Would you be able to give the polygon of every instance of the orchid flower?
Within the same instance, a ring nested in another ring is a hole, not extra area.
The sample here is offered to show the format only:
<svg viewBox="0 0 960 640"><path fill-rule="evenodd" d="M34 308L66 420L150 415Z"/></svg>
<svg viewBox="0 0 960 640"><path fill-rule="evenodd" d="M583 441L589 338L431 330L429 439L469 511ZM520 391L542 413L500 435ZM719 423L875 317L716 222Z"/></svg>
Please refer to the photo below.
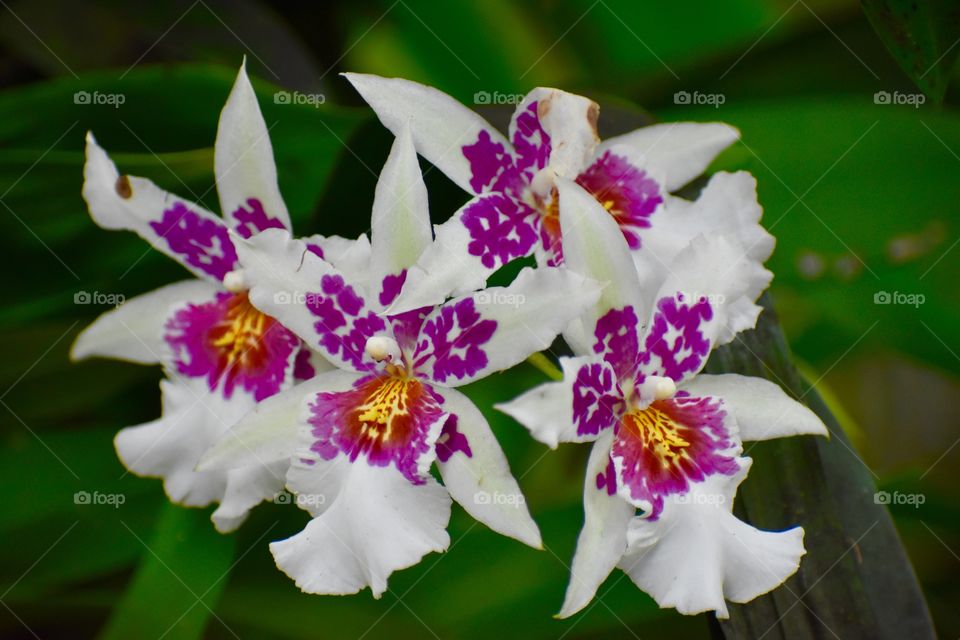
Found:
<svg viewBox="0 0 960 640"><path fill-rule="evenodd" d="M243 64L220 118L215 147L215 176L223 218L161 189L146 179L121 174L90 133L87 137L84 195L95 223L105 228L135 231L155 248L176 260L196 276L135 298L101 316L77 338L71 353L76 360L90 356L109 357L144 364L162 363L168 377L161 382L163 416L156 421L120 430L114 442L124 466L139 475L163 478L165 491L173 502L196 508L220 502L211 519L219 531L228 531L238 527L251 507L282 490L285 467L256 465L229 471L197 472L194 467L206 449L261 400L331 367L288 329L252 306L239 275L234 237L248 237L266 228L290 228L290 219L277 185L277 174L268 132ZM317 237L309 244L314 251L344 252L344 243Z"/></svg>
<svg viewBox="0 0 960 640"><path fill-rule="evenodd" d="M451 498L492 529L538 548L542 541L500 447L480 409L455 388L522 362L531 353L547 348L563 327L597 300L599 289L589 280L560 268L522 270L511 286L487 290L394 316L387 311L403 286L407 271L431 242L427 196L409 131L401 129L378 181L373 208L368 266L352 275L326 262L284 231L270 229L236 245L253 305L281 322L338 368L266 400L206 455L201 468L241 468L258 460L290 462L286 485L313 517L301 533L270 545L277 564L305 593L353 594L368 586L376 598L385 591L390 573L417 563L427 552L446 550ZM444 485L429 473L434 462Z"/></svg>
<svg viewBox="0 0 960 640"><path fill-rule="evenodd" d="M492 272L512 260L534 254L541 265L559 265L563 258L556 177L572 179L593 195L616 222L632 251L648 251L665 264L696 235L721 230L719 210L751 188L748 175L717 173L695 203L670 194L701 174L718 153L739 138L736 129L721 123L676 123L652 125L599 143L597 132L598 105L587 98L550 88L536 88L519 101L510 124L507 138L474 112L442 92L411 81L350 73L345 75L392 133L409 122L417 151L474 197L436 231L437 242L423 255L409 275L411 286L393 307L397 312L440 301L447 292L462 293L480 288ZM751 247L756 238L744 237L738 241L760 254L770 246ZM729 218L722 218L723 232L732 235L739 230Z"/></svg>
<svg viewBox="0 0 960 640"><path fill-rule="evenodd" d="M767 380L731 374L700 374L712 349L754 325L761 309L754 303L772 275L724 235L698 236L667 265L650 264L638 271L618 226L591 194L572 181L558 179L566 267L606 285L597 304L565 334L578 357L562 358L563 380L538 387L499 407L529 429L534 437L554 448L558 442L594 441L584 488L585 523L578 542L561 618L584 608L616 565L663 607L673 607L686 615L714 609L718 617L728 617L725 601L746 602L778 586L796 571L804 551L802 527L780 532L760 531L732 515L733 499L752 462L744 454L742 442L801 434L827 435L825 426L813 413Z"/></svg>

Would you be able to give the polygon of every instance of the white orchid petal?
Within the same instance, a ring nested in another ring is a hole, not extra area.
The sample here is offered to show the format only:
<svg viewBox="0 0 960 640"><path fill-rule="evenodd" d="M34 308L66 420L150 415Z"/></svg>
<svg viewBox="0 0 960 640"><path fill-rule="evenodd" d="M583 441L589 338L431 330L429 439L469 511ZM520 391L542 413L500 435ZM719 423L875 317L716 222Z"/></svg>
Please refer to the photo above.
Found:
<svg viewBox="0 0 960 640"><path fill-rule="evenodd" d="M121 175L106 153L96 142L91 132L86 137L86 158L82 193L94 222L106 229L123 229L133 231L149 242L155 249L169 255L199 277L220 283L226 274L236 267L236 255L227 226L222 219L196 204L191 203L161 189L145 178Z"/></svg>
<svg viewBox="0 0 960 640"><path fill-rule="evenodd" d="M571 576L559 617L566 618L580 611L592 600L600 586L620 560L626 548L627 542L626 538L628 523L635 513L635 508L614 493L608 492L606 484L598 481L598 477L604 477L611 472L609 466L613 431L606 431L594 444L588 461L584 487L584 503L585 521L579 536L571 569Z"/></svg>
<svg viewBox="0 0 960 640"><path fill-rule="evenodd" d="M447 491L473 517L499 533L516 539L534 548L543 548L539 530L529 513L525 499L510 469L506 458L485 417L469 398L454 389L437 389L444 399L443 409L456 417L454 434L446 434L451 440L444 441L443 433L437 444L438 452L437 465ZM453 442L452 438L466 438L465 449L456 447L463 442ZM438 450L445 446L443 454Z"/></svg>
<svg viewBox="0 0 960 640"><path fill-rule="evenodd" d="M246 71L245 58L220 117L215 147L214 165L217 188L223 213L234 229L245 238L267 228L279 226L291 228L289 214L278 187L276 166L268 130Z"/></svg>
<svg viewBox="0 0 960 640"><path fill-rule="evenodd" d="M484 188L474 188L471 183L477 184L471 165L463 151L464 146L477 144L481 137L492 147L499 145L501 155L509 153L510 145L504 136L478 115L448 95L436 89L411 81L395 78L384 78L368 74L346 73L344 75L376 113L379 119L395 136L399 136L403 127L408 123L417 151L463 189L472 193L480 193Z"/></svg>
<svg viewBox="0 0 960 640"><path fill-rule="evenodd" d="M628 549L619 565L638 586L654 598L661 607L674 607L681 613L690 615L713 610L719 618L729 617L725 600L746 602L775 588L795 573L804 554L803 529L798 527L782 532L760 531L732 515L733 497L737 486L747 474L751 460L744 458L738 475L726 477L711 477L709 481L695 486L687 495L671 497L657 521L638 517L632 520L628 532Z"/></svg>
<svg viewBox="0 0 960 640"><path fill-rule="evenodd" d="M418 349L413 358L415 367L426 377L443 386L460 386L494 372L509 368L521 362L531 354L548 348L559 333L570 321L596 302L598 291L594 283L566 269L554 268L524 268L509 287L490 288L470 296L453 300L432 312L424 321Z"/></svg>
<svg viewBox="0 0 960 640"><path fill-rule="evenodd" d="M395 278L414 265L419 257L432 241L432 232L429 218L427 192L421 174L409 127L404 125L395 140L376 186L373 206L371 226L372 246L370 283L369 290L380 297L380 303L384 306L392 302L396 294L388 295L386 278L391 277Z"/></svg>
<svg viewBox="0 0 960 640"><path fill-rule="evenodd" d="M624 237L616 222L596 199L576 183L560 178L557 182L565 264L571 270L600 283L603 289L597 304L564 333L576 353L589 353L597 320L611 310L632 306L639 317L643 317L646 308L642 305L640 279Z"/></svg>
<svg viewBox="0 0 960 640"><path fill-rule="evenodd" d="M282 459L266 465L257 465L228 470L224 495L219 500L220 504L210 517L219 533L228 533L238 528L246 518L253 507L276 496L283 489L287 468L290 463L289 459Z"/></svg>
<svg viewBox="0 0 960 640"><path fill-rule="evenodd" d="M323 481L305 486L290 484L290 488L327 504L321 515L312 519L303 531L286 540L271 543L270 549L279 568L294 580L303 592L319 594L353 594L368 586L378 599L387 588L387 580L392 572L416 564L427 553L444 551L450 543L446 528L450 513L450 498L445 489L430 477L423 485L414 485L393 467L372 466L362 461L352 463L341 454L331 461L317 460L310 472L322 475Z"/></svg>
<svg viewBox="0 0 960 640"><path fill-rule="evenodd" d="M630 159L640 166L647 166L667 177L667 189L675 191L701 174L718 154L739 139L739 132L731 126L721 123L678 122L654 124L629 133L604 140L597 150L598 155L615 146L630 150Z"/></svg>
<svg viewBox="0 0 960 640"><path fill-rule="evenodd" d="M694 396L712 396L720 398L723 402L725 410L732 412L739 427L739 433L742 441L756 441L798 435L828 435L826 427L820 418L806 406L788 396L780 386L762 378L732 374L709 375L701 374L686 383L683 388Z"/></svg>
<svg viewBox="0 0 960 640"><path fill-rule="evenodd" d="M71 349L71 359L78 360L93 356L112 358L144 364L156 364L168 357L169 348L163 338L165 324L169 320L173 308L188 302L199 303L213 299L219 287L207 281L195 279L171 284L131 299L118 307L106 312L79 334Z"/></svg>
<svg viewBox="0 0 960 640"><path fill-rule="evenodd" d="M294 455L298 442L298 434L302 423L303 407L307 398L320 391L335 392L348 390L361 376L355 373L337 370L324 372L264 400L235 424L206 451L197 467L201 471L221 469L225 470L266 464L278 460L288 459Z"/></svg>

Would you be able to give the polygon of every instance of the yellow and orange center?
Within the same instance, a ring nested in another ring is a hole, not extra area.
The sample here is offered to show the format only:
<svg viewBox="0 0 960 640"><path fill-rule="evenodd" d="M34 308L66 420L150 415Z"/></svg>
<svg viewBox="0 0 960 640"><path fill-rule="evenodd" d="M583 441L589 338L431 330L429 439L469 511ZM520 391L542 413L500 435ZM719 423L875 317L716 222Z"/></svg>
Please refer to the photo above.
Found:
<svg viewBox="0 0 960 640"><path fill-rule="evenodd" d="M240 368L246 370L255 370L261 368L270 356L263 338L273 325L275 320L254 308L245 292L232 295L227 304L227 308L221 320L211 327L208 334L208 344L217 352L220 365L227 369Z"/></svg>
<svg viewBox="0 0 960 640"><path fill-rule="evenodd" d="M359 401L347 416L346 430L361 449L379 449L405 445L414 435L415 428L413 410L421 401L425 392L424 387L417 379L403 375L387 375L374 378L355 389Z"/></svg>
<svg viewBox="0 0 960 640"><path fill-rule="evenodd" d="M632 436L637 437L644 450L659 460L664 468L676 463L688 455L686 450L691 444L682 434L687 428L673 420L670 415L658 406L659 402L655 402L644 409L634 411L625 415L622 423L624 428L629 429Z"/></svg>

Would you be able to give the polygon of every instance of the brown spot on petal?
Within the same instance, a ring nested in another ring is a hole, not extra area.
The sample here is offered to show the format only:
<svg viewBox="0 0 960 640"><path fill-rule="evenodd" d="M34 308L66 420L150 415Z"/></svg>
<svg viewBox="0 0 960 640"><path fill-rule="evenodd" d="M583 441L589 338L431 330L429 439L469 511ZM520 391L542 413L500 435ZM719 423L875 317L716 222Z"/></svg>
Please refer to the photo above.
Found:
<svg viewBox="0 0 960 640"><path fill-rule="evenodd" d="M593 132L595 138L599 139L597 126L599 114L599 106L596 102L591 102L587 110L587 120L590 127Z"/></svg>
<svg viewBox="0 0 960 640"><path fill-rule="evenodd" d="M552 106L552 102L554 98L555 93L551 93L549 97L539 100L537 106L538 117L541 121L546 118Z"/></svg>
<svg viewBox="0 0 960 640"><path fill-rule="evenodd" d="M129 177L126 175L120 175L115 184L116 193L121 197L125 199L132 197L132 188L129 181Z"/></svg>

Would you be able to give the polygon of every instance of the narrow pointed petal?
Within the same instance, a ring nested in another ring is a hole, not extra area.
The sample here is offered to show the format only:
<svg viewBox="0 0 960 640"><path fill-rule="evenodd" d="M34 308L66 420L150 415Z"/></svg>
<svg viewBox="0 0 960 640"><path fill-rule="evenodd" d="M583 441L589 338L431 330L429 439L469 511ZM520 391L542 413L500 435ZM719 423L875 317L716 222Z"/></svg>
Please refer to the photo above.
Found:
<svg viewBox="0 0 960 640"><path fill-rule="evenodd" d="M697 485L689 495L673 498L658 520L636 518L631 521L628 533L628 550L619 565L639 587L654 598L661 607L672 607L687 615L713 610L720 619L729 616L725 600L743 603L774 589L795 573L804 554L803 529L798 527L781 532L761 531L741 521L731 513L736 487L745 477L750 464L750 459L742 459L742 469L735 477L717 477L716 481Z"/></svg>
<svg viewBox="0 0 960 640"><path fill-rule="evenodd" d="M199 303L211 299L220 288L204 280L191 279L162 287L154 291L132 298L115 309L105 312L92 324L79 334L71 349L71 359L78 360L93 356L112 358L143 364L157 364L169 357L169 349L164 339L165 325L172 315L174 308L188 302Z"/></svg>
<svg viewBox="0 0 960 640"><path fill-rule="evenodd" d="M627 543L626 537L628 524L636 509L617 495L615 474L610 463L612 432L608 431L601 436L593 446L587 467L584 489L584 525L579 536L571 568L571 576L559 617L566 618L583 609L594 597L598 588L617 565L626 549Z"/></svg>
<svg viewBox="0 0 960 640"><path fill-rule="evenodd" d="M739 132L731 126L721 123L680 122L656 124L641 128L629 133L604 140L598 148L598 154L617 147L621 153L626 150L631 160L640 165L654 169L667 177L666 187L671 191L675 191L701 174L718 154L739 139Z"/></svg>
<svg viewBox="0 0 960 640"><path fill-rule="evenodd" d="M559 442L584 442L594 440L601 432L615 425L615 410L622 399L616 391L616 378L611 367L597 356L585 356L576 358L559 358L564 373L561 381L542 384L526 392L509 402L495 405L497 409L505 413L527 428L535 439L555 449Z"/></svg>
<svg viewBox="0 0 960 640"><path fill-rule="evenodd" d="M369 290L376 295L376 300L383 308L393 302L400 291L408 269L413 266L432 240L432 232L429 218L427 192L421 174L409 127L404 126L395 140L376 186L372 214L371 229L372 243Z"/></svg>
<svg viewBox="0 0 960 640"><path fill-rule="evenodd" d="M543 548L539 530L529 513L524 496L511 472L505 455L484 416L468 397L453 389L437 389L444 399L443 408L451 414L437 443L438 466L445 487L450 494L469 514L495 531L535 548Z"/></svg>
<svg viewBox="0 0 960 640"><path fill-rule="evenodd" d="M797 435L828 435L826 427L819 417L807 407L787 395L779 385L761 378L732 374L709 375L702 373L682 387L693 396L713 396L722 399L725 410L732 412L738 424L740 437L744 441L757 441Z"/></svg>
<svg viewBox="0 0 960 640"><path fill-rule="evenodd" d="M376 364L365 351L366 339L386 330L386 324L367 304L367 292L361 287L348 281L341 272L313 253L303 241L291 239L289 233L283 230L270 229L248 240L238 239L237 245L252 304L264 313L274 318L333 363L346 370L361 371L372 369Z"/></svg>
<svg viewBox="0 0 960 640"><path fill-rule="evenodd" d="M557 181L560 203L560 221L563 234L563 251L567 268L600 283L603 289L597 304L587 311L579 321L565 333L576 353L591 353L596 322L611 310L632 307L636 315L642 318L647 309L642 304L640 279L626 242L617 224L596 199L576 183L558 177Z"/></svg>
<svg viewBox="0 0 960 640"><path fill-rule="evenodd" d="M419 83L396 78L384 78L367 74L347 73L343 74L375 112L380 120L395 136L399 136L403 126L409 124L414 144L418 152L466 191L476 194L485 192L492 184L495 178L511 164L510 145L504 136L478 115L448 95Z"/></svg>
<svg viewBox="0 0 960 640"><path fill-rule="evenodd" d="M153 248L172 257L199 277L220 283L225 275L236 267L237 256L226 225L221 218L197 205L162 190L148 180L132 176L120 175L115 165L97 144L92 134L88 133L86 145L86 159L82 194L96 223L106 229L123 229L133 231L149 242Z"/></svg>
<svg viewBox="0 0 960 640"><path fill-rule="evenodd" d="M227 101L221 113L216 139L214 164L217 188L223 213L230 226L241 236L247 238L267 228L291 228L289 214L278 187L277 172L269 133L255 94L248 77L244 60Z"/></svg>
<svg viewBox="0 0 960 640"><path fill-rule="evenodd" d="M259 465L293 457L298 441L298 433L306 412L306 399L314 394L322 391L337 392L350 389L361 376L355 373L335 370L320 374L262 401L234 425L212 446L205 452L197 468L202 471L231 469Z"/></svg>
<svg viewBox="0 0 960 640"><path fill-rule="evenodd" d="M312 473L323 475L324 493L314 496L318 503L323 495L326 506L321 515L311 520L303 531L285 540L271 543L270 548L278 567L295 581L302 592L318 594L353 594L368 586L377 599L387 588L387 580L392 572L417 564L426 553L445 551L450 541L446 528L450 513L450 496L433 478L420 485L413 484L394 468L352 463L343 455L329 461L319 460L313 466ZM291 484L290 489L301 494L299 485ZM317 486L305 487L307 492L317 491Z"/></svg>
<svg viewBox="0 0 960 640"><path fill-rule="evenodd" d="M494 372L509 368L523 361L532 353L548 348L559 333L568 323L597 301L598 293L595 283L566 269L548 268L533 269L527 268L521 271L510 286L487 289L467 297L453 300L432 312L424 321L413 360L414 367L423 376L442 386L460 386Z"/></svg>

